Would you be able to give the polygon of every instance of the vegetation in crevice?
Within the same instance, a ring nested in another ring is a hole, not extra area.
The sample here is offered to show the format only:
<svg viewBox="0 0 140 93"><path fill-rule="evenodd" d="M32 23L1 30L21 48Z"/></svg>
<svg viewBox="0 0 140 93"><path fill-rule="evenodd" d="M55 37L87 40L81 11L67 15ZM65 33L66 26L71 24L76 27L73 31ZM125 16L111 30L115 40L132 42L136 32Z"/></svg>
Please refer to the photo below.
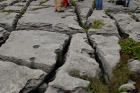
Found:
<svg viewBox="0 0 140 93"><path fill-rule="evenodd" d="M50 0L46 0L44 1L40 1L40 5L45 3Z"/></svg>
<svg viewBox="0 0 140 93"><path fill-rule="evenodd" d="M101 27L105 25L103 20L95 20L94 19L93 24L91 28L96 29L101 29L99 28L103 28Z"/></svg>
<svg viewBox="0 0 140 93"><path fill-rule="evenodd" d="M100 75L99 80L97 78L91 77L90 77L87 75L80 76L76 71L73 71L73 76L81 79L86 80L90 82L90 85L87 87L81 87L86 91L90 91L92 93L108 93L109 91L109 90L108 86L104 85L103 80L103 79Z"/></svg>
<svg viewBox="0 0 140 93"><path fill-rule="evenodd" d="M2 10L1 12L13 13L15 13L15 11L10 9L8 10Z"/></svg>

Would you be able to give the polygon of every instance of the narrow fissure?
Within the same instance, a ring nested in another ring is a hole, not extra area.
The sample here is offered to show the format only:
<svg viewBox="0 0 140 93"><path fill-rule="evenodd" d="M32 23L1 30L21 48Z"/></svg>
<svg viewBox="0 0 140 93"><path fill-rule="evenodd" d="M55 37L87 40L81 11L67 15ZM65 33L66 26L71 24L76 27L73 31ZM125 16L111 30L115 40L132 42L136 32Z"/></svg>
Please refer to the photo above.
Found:
<svg viewBox="0 0 140 93"><path fill-rule="evenodd" d="M18 21L26 11L28 7L33 0L28 0L25 6L21 9L20 13L16 15L14 21L12 25L14 31L16 29Z"/></svg>
<svg viewBox="0 0 140 93"><path fill-rule="evenodd" d="M103 83L109 86L110 86L110 83L108 77L105 75L106 73L104 69L103 65L96 51L96 50L96 46L92 46L92 42L94 42L89 39L91 38L88 38L89 45L95 50L95 52L94 53L96 62L99 63L99 67L101 70L102 76L101 76L103 79Z"/></svg>
<svg viewBox="0 0 140 93"><path fill-rule="evenodd" d="M107 15L113 20L115 20L115 24L119 33L120 37L123 38L128 38L130 36L124 32L120 27L118 22L116 20L111 14L107 13L105 14Z"/></svg>
<svg viewBox="0 0 140 93"><path fill-rule="evenodd" d="M29 92L30 93L44 93L44 91L40 91L39 87L44 83L46 83L47 84L55 79L56 72L58 68L62 66L65 62L66 56L66 54L68 51L71 40L72 37L70 35L68 41L66 41L62 50L58 52L56 52L57 56L56 64L52 71L47 75L42 83L35 89Z"/></svg>

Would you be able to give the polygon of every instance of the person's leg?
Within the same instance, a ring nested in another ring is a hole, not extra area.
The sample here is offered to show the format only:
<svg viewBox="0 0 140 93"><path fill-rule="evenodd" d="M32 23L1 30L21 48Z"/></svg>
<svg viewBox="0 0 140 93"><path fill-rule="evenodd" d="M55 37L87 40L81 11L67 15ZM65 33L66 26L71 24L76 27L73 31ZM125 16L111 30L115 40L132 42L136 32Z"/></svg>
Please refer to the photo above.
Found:
<svg viewBox="0 0 140 93"><path fill-rule="evenodd" d="M64 10L61 10L61 6L62 0L57 0L57 8L58 12L64 12Z"/></svg>
<svg viewBox="0 0 140 93"><path fill-rule="evenodd" d="M129 7L129 4L130 0L128 0L126 7Z"/></svg>
<svg viewBox="0 0 140 93"><path fill-rule="evenodd" d="M99 9L102 9L102 0L99 0Z"/></svg>
<svg viewBox="0 0 140 93"><path fill-rule="evenodd" d="M96 9L99 9L99 0L96 0Z"/></svg>
<svg viewBox="0 0 140 93"><path fill-rule="evenodd" d="M124 0L123 8L124 7L126 6L126 0Z"/></svg>
<svg viewBox="0 0 140 93"><path fill-rule="evenodd" d="M57 0L54 0L55 12L57 11Z"/></svg>

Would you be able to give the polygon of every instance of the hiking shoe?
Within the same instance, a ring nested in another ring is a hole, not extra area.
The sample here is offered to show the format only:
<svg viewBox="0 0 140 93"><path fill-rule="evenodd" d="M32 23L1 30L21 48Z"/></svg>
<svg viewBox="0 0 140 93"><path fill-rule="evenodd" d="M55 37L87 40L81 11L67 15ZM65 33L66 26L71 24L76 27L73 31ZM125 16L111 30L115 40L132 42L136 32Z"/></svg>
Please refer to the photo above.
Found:
<svg viewBox="0 0 140 93"><path fill-rule="evenodd" d="M55 12L58 12L56 9Z"/></svg>
<svg viewBox="0 0 140 93"><path fill-rule="evenodd" d="M111 2L114 3L114 1Z"/></svg>
<svg viewBox="0 0 140 93"><path fill-rule="evenodd" d="M61 11L57 11L60 12L64 12L64 10L59 10Z"/></svg>

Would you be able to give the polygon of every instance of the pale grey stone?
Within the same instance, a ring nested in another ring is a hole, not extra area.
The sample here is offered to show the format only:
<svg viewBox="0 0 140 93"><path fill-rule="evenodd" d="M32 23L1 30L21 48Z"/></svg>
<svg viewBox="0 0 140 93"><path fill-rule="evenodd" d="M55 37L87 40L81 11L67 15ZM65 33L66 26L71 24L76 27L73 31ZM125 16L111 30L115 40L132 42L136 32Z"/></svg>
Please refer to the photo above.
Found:
<svg viewBox="0 0 140 93"><path fill-rule="evenodd" d="M90 76L91 77L98 78L98 74L100 77L101 73L100 68L99 69L99 65L94 59L90 57L90 53L95 53L92 51L94 51L91 47L91 46L86 43L86 35L84 34L80 34L80 33L72 36L72 38L67 55L66 56L66 60L64 65L58 69L55 80L49 83L49 87L50 87L45 93L53 93L49 92L54 90L51 88L53 88L65 90L75 90L75 88L85 86L83 87L87 87L89 85L89 81L83 80L79 78L75 78L73 74L73 70L74 71L81 76L86 75ZM87 54L83 53L85 50L89 50L88 53ZM54 93L58 93L57 92L53 92ZM90 51L92 52L89 53L89 51Z"/></svg>
<svg viewBox="0 0 140 93"><path fill-rule="evenodd" d="M133 0L131 0L130 5L129 3L129 7L123 7L123 5L116 5L116 3L108 3L108 0L103 0L103 9L105 10L110 9L114 11L115 12L127 12L133 10L134 10L138 7L140 6L140 3Z"/></svg>
<svg viewBox="0 0 140 93"><path fill-rule="evenodd" d="M1 46L0 51L0 57L1 59L10 61L20 65L24 65L29 67L32 68L36 68L41 69L46 72L49 73L54 67L56 63L57 57L57 53L62 51L63 48L67 42L66 41L68 40L68 36L63 34L55 33L51 32L39 31L26 31L22 30L20 31L16 31L12 32L9 38L6 42L6 43Z"/></svg>
<svg viewBox="0 0 140 93"><path fill-rule="evenodd" d="M128 84L135 84L137 83L131 80L128 80Z"/></svg>
<svg viewBox="0 0 140 93"><path fill-rule="evenodd" d="M77 2L76 3L76 10L79 17L82 23L82 25L86 25L86 21L88 17L92 14L93 8L93 0L83 0L85 1Z"/></svg>
<svg viewBox="0 0 140 93"><path fill-rule="evenodd" d="M8 37L10 33L11 32L6 31L4 28L0 27L0 43L4 42Z"/></svg>
<svg viewBox="0 0 140 93"><path fill-rule="evenodd" d="M13 10L16 12L20 12L23 7L24 6L8 6L3 10L10 10L8 9Z"/></svg>
<svg viewBox="0 0 140 93"><path fill-rule="evenodd" d="M132 84L124 84L120 86L119 91L123 90L124 89L127 91L131 91L135 89L135 86Z"/></svg>
<svg viewBox="0 0 140 93"><path fill-rule="evenodd" d="M119 26L122 31L129 35L129 38L132 38L134 41L139 42L140 42L140 31L139 30L140 26L139 28L140 23L135 21L136 20L132 19L130 15L126 14L114 14L113 16L116 20L117 21Z"/></svg>
<svg viewBox="0 0 140 93"><path fill-rule="evenodd" d="M110 80L113 74L112 73L113 68L116 66L120 59L120 53L119 53L121 48L120 47L118 43L119 39L118 37L114 36L109 36L107 37L99 35L92 35L90 38L91 42L92 40L93 47L96 47L96 52L98 56L102 63L105 73L107 73Z"/></svg>
<svg viewBox="0 0 140 93"><path fill-rule="evenodd" d="M15 17L17 14L18 13L11 13L3 12L5 13L0 13L0 23L1 27L5 27L4 28L9 31L13 31L13 25Z"/></svg>
<svg viewBox="0 0 140 93"><path fill-rule="evenodd" d="M40 85L43 81L39 79L41 75L46 75L46 73L40 70L34 69L34 70L24 66L19 66L13 63L5 61L0 61L0 66L1 64L0 69L0 93L19 93L24 87L28 82L29 80L34 79L38 79L37 83L38 82ZM36 84L32 85L35 86L35 85Z"/></svg>
<svg viewBox="0 0 140 93"><path fill-rule="evenodd" d="M74 20L76 16L76 14L75 13L68 12L70 11L65 11L65 13L60 13L52 11L55 9L52 7L49 8L36 10L37 11L29 11L25 13L21 19L20 18L17 25L17 29L29 29L38 30L36 29L43 30L52 30L56 32L67 33L78 33L78 31L83 32L85 31L81 28L81 30L77 30L75 31L74 29L74 31L69 28L69 30L67 31L63 30L65 31L61 30L64 28L60 27L62 28L55 28L55 26L59 24L63 24L68 27L68 25L73 24L73 25L77 25L78 27L79 23L78 25L77 21ZM74 14L74 17L73 15Z"/></svg>
<svg viewBox="0 0 140 93"><path fill-rule="evenodd" d="M136 60L132 60L134 61L128 61L128 68L131 72L136 74L139 73L140 73L140 61Z"/></svg>
<svg viewBox="0 0 140 93"><path fill-rule="evenodd" d="M111 36L109 35L114 35L119 37L119 34L117 28L115 24L115 21L111 19L105 14L104 10L99 10L101 11L95 10L94 11L90 17L88 17L87 26L92 26L93 25L93 21L96 20L98 20L103 21L104 25L105 26L101 26L103 27L99 29L92 29L94 28L89 29L88 33L89 35L98 34L107 35Z"/></svg>

